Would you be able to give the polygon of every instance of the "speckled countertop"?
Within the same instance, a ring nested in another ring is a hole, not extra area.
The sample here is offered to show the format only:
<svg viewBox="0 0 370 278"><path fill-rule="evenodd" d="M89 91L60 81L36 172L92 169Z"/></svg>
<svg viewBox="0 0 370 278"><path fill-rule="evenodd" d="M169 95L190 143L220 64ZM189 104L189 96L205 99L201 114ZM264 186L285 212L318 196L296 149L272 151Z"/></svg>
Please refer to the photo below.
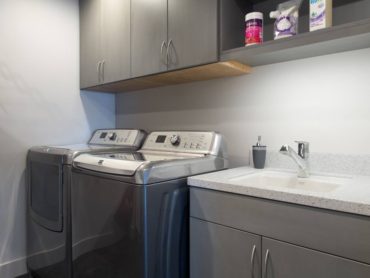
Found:
<svg viewBox="0 0 370 278"><path fill-rule="evenodd" d="M341 184L334 189L329 187L329 189L322 191L313 189L290 187L266 185L256 183L246 182L245 177L258 173L269 175L269 173L280 173L293 179L296 177L296 171L280 170L269 168L260 171L250 167L241 167L187 178L190 186L227 192L268 199L315 207L369 216L370 216L370 176L362 176L334 174L312 173L311 179L315 180L326 179L333 179L328 183L337 181Z"/></svg>

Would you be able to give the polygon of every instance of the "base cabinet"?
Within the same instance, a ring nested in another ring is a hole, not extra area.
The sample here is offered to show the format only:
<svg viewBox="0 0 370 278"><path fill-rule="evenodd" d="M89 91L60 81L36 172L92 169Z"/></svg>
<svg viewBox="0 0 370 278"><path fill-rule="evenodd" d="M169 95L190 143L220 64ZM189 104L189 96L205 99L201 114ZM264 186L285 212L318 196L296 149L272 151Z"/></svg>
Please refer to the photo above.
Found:
<svg viewBox="0 0 370 278"><path fill-rule="evenodd" d="M348 278L366 278L370 277L370 265L365 264L283 242L205 221L194 218L190 218L190 278L238 278L242 277L249 278Z"/></svg>
<svg viewBox="0 0 370 278"><path fill-rule="evenodd" d="M190 236L191 240L190 247L190 278L256 278L261 277L261 237L245 232L193 218L190 219Z"/></svg>
<svg viewBox="0 0 370 278"><path fill-rule="evenodd" d="M363 278L370 277L370 265L359 263L354 261L320 252L267 238L262 238L263 270L263 278L348 278Z"/></svg>
<svg viewBox="0 0 370 278"><path fill-rule="evenodd" d="M370 241L370 236L368 232L369 218L348 214L283 203L274 201L209 190L191 188L190 193L190 278L330 278L370 278L370 264L368 260L370 251L366 244ZM316 228L312 224L311 219L316 219ZM336 243L340 248L332 247Z"/></svg>

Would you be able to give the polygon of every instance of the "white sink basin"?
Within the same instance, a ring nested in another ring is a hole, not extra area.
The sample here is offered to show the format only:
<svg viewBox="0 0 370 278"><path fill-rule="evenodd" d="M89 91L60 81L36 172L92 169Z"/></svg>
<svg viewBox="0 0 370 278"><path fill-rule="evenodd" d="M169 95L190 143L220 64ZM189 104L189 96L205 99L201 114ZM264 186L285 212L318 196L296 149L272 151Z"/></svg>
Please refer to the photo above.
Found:
<svg viewBox="0 0 370 278"><path fill-rule="evenodd" d="M255 187L264 187L275 188L276 190L283 189L296 189L314 192L320 192L324 193L327 192L331 192L338 189L345 184L352 178L348 177L342 177L326 176L314 175L308 178L298 178L296 174L276 171L260 171L232 178L231 179L232 182L238 184Z"/></svg>

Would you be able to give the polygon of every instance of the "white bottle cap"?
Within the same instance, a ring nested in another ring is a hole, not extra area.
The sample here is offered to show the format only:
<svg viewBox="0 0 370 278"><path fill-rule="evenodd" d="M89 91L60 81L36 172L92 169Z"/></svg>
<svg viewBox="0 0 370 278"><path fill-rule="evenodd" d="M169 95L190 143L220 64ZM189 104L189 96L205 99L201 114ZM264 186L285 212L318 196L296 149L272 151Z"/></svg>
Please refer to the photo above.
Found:
<svg viewBox="0 0 370 278"><path fill-rule="evenodd" d="M275 19L279 17L280 15L280 11L271 11L270 14L270 18L275 18Z"/></svg>
<svg viewBox="0 0 370 278"><path fill-rule="evenodd" d="M263 13L259 12L253 12L246 14L245 19L245 21L247 21L253 19L258 19L263 20Z"/></svg>

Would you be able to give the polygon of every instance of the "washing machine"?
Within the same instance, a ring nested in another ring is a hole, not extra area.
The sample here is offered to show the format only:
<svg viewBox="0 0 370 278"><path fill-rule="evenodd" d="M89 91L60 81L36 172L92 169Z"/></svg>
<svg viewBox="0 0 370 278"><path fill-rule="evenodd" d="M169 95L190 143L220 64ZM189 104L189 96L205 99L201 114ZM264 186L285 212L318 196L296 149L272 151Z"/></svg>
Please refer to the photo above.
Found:
<svg viewBox="0 0 370 278"><path fill-rule="evenodd" d="M159 132L150 133L139 151L133 153L121 152L111 152L103 154L82 154L74 159L72 173L73 185L71 189L72 211L72 243L73 277L80 278L189 278L188 254L189 210L187 177L199 174L225 169L227 165L225 144L222 136L215 132Z"/></svg>
<svg viewBox="0 0 370 278"><path fill-rule="evenodd" d="M72 251L71 238L70 200L72 159L82 153L95 153L111 151L133 151L138 149L142 144L146 135L145 131L130 129L115 129L113 130L96 130L87 144L82 144L63 146L45 146L33 147L29 150L27 160L28 199L27 228L27 266L31 277L40 278L72 278L72 264L71 257Z"/></svg>

